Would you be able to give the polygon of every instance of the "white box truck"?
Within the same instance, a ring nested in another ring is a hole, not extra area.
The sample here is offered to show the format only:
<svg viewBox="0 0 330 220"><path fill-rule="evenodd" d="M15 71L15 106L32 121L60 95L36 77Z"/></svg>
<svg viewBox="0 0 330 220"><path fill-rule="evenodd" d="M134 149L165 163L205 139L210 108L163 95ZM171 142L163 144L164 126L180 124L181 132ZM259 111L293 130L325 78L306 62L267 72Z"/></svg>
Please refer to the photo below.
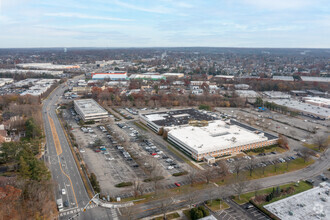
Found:
<svg viewBox="0 0 330 220"><path fill-rule="evenodd" d="M62 199L58 199L57 201L57 205L58 209L60 212L63 211L63 203Z"/></svg>

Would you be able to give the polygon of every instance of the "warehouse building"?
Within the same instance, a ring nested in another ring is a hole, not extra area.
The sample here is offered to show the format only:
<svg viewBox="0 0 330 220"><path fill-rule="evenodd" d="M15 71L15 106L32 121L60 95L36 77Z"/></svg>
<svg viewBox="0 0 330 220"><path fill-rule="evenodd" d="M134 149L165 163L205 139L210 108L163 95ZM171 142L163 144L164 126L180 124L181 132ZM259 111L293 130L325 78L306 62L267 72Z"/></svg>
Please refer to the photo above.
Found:
<svg viewBox="0 0 330 220"><path fill-rule="evenodd" d="M161 75L167 78L183 78L184 77L184 73L164 73Z"/></svg>
<svg viewBox="0 0 330 220"><path fill-rule="evenodd" d="M188 125L178 126L169 130L167 135L168 141L190 156L197 161L200 161L212 157L214 158L229 155L235 155L243 151L272 145L277 143L278 137L271 134L260 131L252 127L245 125L233 120L228 121L217 120L211 121L205 126L200 126Z"/></svg>
<svg viewBox="0 0 330 220"><path fill-rule="evenodd" d="M264 90L263 95L265 98L274 99L287 99L291 98L291 95L290 94L278 91L265 91Z"/></svg>
<svg viewBox="0 0 330 220"><path fill-rule="evenodd" d="M329 200L330 194L330 183L326 182L322 182L319 186L286 198L280 200L269 204L263 207L274 215L279 219L292 220L305 219L312 220L329 219L330 213L330 204Z"/></svg>
<svg viewBox="0 0 330 220"><path fill-rule="evenodd" d="M162 112L158 112L146 114L140 114L140 121L154 131L154 132L159 133L162 128L168 128L176 126L189 124L189 121L193 120L202 121L208 121L215 120L216 118L207 114L204 112L194 109L184 109L182 110L177 110Z"/></svg>
<svg viewBox="0 0 330 220"><path fill-rule="evenodd" d="M161 80L166 80L166 77L161 75L153 74L133 74L128 78L131 80L154 80L152 81Z"/></svg>
<svg viewBox="0 0 330 220"><path fill-rule="evenodd" d="M74 108L75 110L79 115L83 121L100 121L100 120L108 118L108 112L95 101L96 100L90 99L81 99L79 100L74 100Z"/></svg>
<svg viewBox="0 0 330 220"><path fill-rule="evenodd" d="M318 97L304 97L303 99L305 102L306 103L317 106L321 107L330 108L330 99Z"/></svg>
<svg viewBox="0 0 330 220"><path fill-rule="evenodd" d="M109 71L111 72L99 73L91 73L91 76L93 80L102 80L106 79L113 80L127 80L127 72L123 71Z"/></svg>
<svg viewBox="0 0 330 220"><path fill-rule="evenodd" d="M272 100L273 103L283 106L285 106L290 110L296 111L303 115L317 119L321 119L323 120L330 119L330 110L327 108L317 106L307 103L301 102L296 100L288 99L290 100L283 99L279 99L277 100Z"/></svg>

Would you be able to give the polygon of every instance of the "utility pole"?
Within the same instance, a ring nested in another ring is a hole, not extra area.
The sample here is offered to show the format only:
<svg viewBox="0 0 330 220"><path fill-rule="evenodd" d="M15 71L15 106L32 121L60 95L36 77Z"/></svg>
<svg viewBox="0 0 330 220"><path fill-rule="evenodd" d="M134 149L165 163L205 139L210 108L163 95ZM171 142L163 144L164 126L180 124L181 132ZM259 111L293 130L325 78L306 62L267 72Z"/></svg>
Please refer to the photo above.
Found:
<svg viewBox="0 0 330 220"><path fill-rule="evenodd" d="M99 196L99 193L98 193L94 195L92 199L90 199L88 203L84 206L83 211L84 212L86 212L87 208L92 202L92 200L98 196ZM77 213L68 219L68 220L72 220L76 217L78 217L81 213L81 211Z"/></svg>

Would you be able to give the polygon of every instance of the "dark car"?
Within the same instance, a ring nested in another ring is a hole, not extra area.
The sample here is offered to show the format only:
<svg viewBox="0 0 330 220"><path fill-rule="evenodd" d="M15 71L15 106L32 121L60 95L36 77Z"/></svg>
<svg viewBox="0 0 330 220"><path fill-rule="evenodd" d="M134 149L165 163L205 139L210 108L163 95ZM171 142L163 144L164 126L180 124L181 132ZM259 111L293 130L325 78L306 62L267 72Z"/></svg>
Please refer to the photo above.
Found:
<svg viewBox="0 0 330 220"><path fill-rule="evenodd" d="M63 207L69 207L69 205L68 201L64 201L63 205L65 206Z"/></svg>

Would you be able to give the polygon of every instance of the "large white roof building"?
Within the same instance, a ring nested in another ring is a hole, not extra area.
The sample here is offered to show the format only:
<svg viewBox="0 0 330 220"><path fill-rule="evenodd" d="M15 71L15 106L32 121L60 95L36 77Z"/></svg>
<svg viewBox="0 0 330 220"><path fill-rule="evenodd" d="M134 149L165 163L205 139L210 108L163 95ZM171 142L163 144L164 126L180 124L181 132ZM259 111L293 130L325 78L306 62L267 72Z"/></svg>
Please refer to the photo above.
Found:
<svg viewBox="0 0 330 220"><path fill-rule="evenodd" d="M168 131L168 140L196 160L201 160L206 156L218 157L226 155L236 154L242 151L259 147L271 145L277 143L277 137L269 134L266 134L256 129L246 126L242 126L239 122L233 123L227 122L220 120L210 121L207 126L201 127L186 125L173 128Z"/></svg>
<svg viewBox="0 0 330 220"><path fill-rule="evenodd" d="M78 100L74 100L74 108L75 110L83 120L84 121L89 121L93 120L94 121L100 121L100 120L108 118L108 112L102 107L94 100L92 99L82 99Z"/></svg>

